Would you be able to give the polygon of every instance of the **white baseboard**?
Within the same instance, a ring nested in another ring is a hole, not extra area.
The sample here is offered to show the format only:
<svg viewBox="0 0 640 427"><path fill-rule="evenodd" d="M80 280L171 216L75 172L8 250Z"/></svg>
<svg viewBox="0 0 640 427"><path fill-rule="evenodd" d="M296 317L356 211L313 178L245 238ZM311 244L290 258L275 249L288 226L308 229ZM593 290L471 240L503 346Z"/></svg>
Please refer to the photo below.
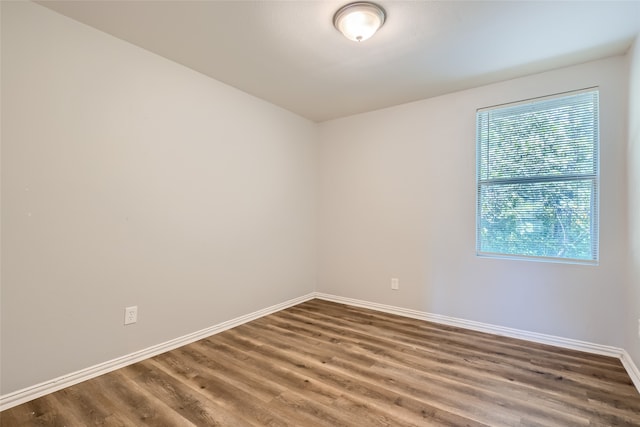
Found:
<svg viewBox="0 0 640 427"><path fill-rule="evenodd" d="M32 386L4 395L0 396L0 411L5 410L45 395L98 376L191 343L265 316L315 298L315 292L306 295L296 298L221 323L136 352L108 361Z"/></svg>
<svg viewBox="0 0 640 427"><path fill-rule="evenodd" d="M623 353L621 357L621 361L629 375L637 390L640 392L640 371L631 358L627 351L623 350Z"/></svg>
<svg viewBox="0 0 640 427"><path fill-rule="evenodd" d="M626 351L618 348L548 335L530 332L424 312L327 294L315 292L274 305L257 311L163 343L93 366L17 391L0 396L0 412L45 395L118 369L216 334L251 321L315 298L356 306L422 320L458 327L545 344L619 358L640 393L640 371Z"/></svg>
<svg viewBox="0 0 640 427"><path fill-rule="evenodd" d="M619 358L627 371L636 388L640 393L640 372L629 355L624 349L571 339L531 332L451 317L398 307L316 292L316 298L379 311L436 323L504 336L544 344L596 354Z"/></svg>

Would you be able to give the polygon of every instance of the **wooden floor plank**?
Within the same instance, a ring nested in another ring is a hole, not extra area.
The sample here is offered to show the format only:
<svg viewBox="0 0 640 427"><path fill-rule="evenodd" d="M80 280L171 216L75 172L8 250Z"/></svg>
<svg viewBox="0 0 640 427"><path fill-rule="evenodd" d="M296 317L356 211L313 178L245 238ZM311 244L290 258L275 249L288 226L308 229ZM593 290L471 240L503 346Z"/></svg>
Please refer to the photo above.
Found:
<svg viewBox="0 0 640 427"><path fill-rule="evenodd" d="M466 406L466 413L483 412L483 402L474 395L481 393L468 386L456 381L443 381L441 377L435 376L428 378L423 376L424 383L429 385L428 392L418 388L408 388L403 385L403 381L397 381L398 377L403 375L407 382L412 382L420 371L414 370L407 370L405 366L399 364L397 369L392 372L387 363L377 363L374 369L367 369L359 360L355 360L344 352L340 355L330 358L329 362L323 362L325 368L344 376L350 376L363 383L377 383L384 384L387 389L396 391L400 395L415 398L419 396L425 401L434 401L438 396L443 409L449 412L462 405ZM284 345L281 340L280 348L285 348L291 351L300 353L301 358L308 360L308 351L304 350L303 341L291 338L291 345ZM485 412L476 416L495 423L508 422L506 415ZM498 402L505 410L509 405L509 396L505 395L502 402ZM261 329L261 335L265 338L270 339L270 332ZM514 424L520 416L514 413L509 420ZM500 395L494 393L490 398L499 401ZM319 369L319 365L314 368ZM384 367L388 368L385 372Z"/></svg>
<svg viewBox="0 0 640 427"><path fill-rule="evenodd" d="M177 412L190 422L198 426L239 426L250 425L242 416L232 413L227 406L201 395L198 391L179 381L173 376L157 368L151 359L123 368L123 374L128 375L144 390L168 407ZM172 425L168 419L166 425Z"/></svg>
<svg viewBox="0 0 640 427"><path fill-rule="evenodd" d="M195 425L164 404L156 398L150 393L120 371L115 371L105 375L101 376L95 379L96 386L100 387L104 391L106 398L102 403L110 406L113 412L118 412L131 421L131 425L140 425L157 426L168 422L172 425L182 425L186 427Z"/></svg>
<svg viewBox="0 0 640 427"><path fill-rule="evenodd" d="M0 413L0 427L38 426L284 426L326 427L349 426L563 426L640 426L640 396L618 359L478 332L316 299L292 307L188 345L12 408Z"/></svg>
<svg viewBox="0 0 640 427"><path fill-rule="evenodd" d="M453 373L446 363L444 368L431 364L429 360L422 364L423 359L414 359L403 352L399 367L409 366L417 370L411 375L417 375L422 379L430 383L432 387L439 379L445 379L444 383L439 384L450 391L456 388L457 383L467 383L476 388L487 396L499 401L501 395L508 397L510 401L520 402L516 405L508 401L501 402L501 407L506 408L512 405L519 412L523 411L538 412L537 405L526 405L533 392L540 398L546 399L548 411L555 414L559 423L562 419L567 424L570 420L575 424L585 423L585 416L588 417L589 408L584 406L578 410L567 411L567 407L560 402L553 404L553 396L544 396L535 388L530 388L524 391L517 385L508 380L496 381L489 375L479 376L477 372L478 366L474 367L473 375L462 374L461 371L469 371L461 365L455 365L458 372ZM390 369L390 360L384 360L376 365L379 370ZM289 318L287 323L279 323L271 319L269 327L278 327L296 322ZM481 368L487 375L491 370L486 365ZM584 405L589 405L585 394L583 399ZM341 357L348 356L349 351L343 351ZM341 342L343 350L346 343ZM321 339L318 335L312 339ZM295 327L300 331L300 324ZM473 390L467 392L473 395ZM550 418L548 414L543 418Z"/></svg>

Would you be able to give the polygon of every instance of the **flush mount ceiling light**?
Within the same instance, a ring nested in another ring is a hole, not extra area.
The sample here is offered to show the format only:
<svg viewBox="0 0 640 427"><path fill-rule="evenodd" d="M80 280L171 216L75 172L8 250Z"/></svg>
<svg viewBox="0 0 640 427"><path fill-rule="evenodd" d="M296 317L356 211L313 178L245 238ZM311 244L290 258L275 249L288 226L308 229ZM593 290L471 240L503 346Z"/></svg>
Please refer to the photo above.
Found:
<svg viewBox="0 0 640 427"><path fill-rule="evenodd" d="M385 11L379 6L373 3L367 2L356 2L345 5L335 13L333 20L334 26L347 38L354 41L359 42L369 39L385 22Z"/></svg>

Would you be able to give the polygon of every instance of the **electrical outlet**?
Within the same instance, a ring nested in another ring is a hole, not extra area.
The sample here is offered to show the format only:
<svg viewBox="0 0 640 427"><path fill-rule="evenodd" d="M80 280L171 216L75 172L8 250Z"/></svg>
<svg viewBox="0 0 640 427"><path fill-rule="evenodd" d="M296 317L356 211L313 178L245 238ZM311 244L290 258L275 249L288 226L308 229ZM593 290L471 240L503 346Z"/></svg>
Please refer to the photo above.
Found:
<svg viewBox="0 0 640 427"><path fill-rule="evenodd" d="M132 306L130 307L126 307L125 310L124 325L127 325L132 324L137 322L137 313L138 307L136 306Z"/></svg>
<svg viewBox="0 0 640 427"><path fill-rule="evenodd" d="M399 290L399 279L397 278L391 278L391 289L394 290Z"/></svg>

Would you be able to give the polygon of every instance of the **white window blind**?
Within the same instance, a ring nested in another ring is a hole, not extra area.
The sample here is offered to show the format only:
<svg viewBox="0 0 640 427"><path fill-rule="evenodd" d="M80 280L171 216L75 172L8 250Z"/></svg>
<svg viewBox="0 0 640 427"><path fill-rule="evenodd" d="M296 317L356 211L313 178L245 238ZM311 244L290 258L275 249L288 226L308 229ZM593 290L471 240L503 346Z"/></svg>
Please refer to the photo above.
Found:
<svg viewBox="0 0 640 427"><path fill-rule="evenodd" d="M598 205L599 165L598 90L587 90L529 101L477 110L477 255L535 258L562 261L574 261L596 263L598 259Z"/></svg>

